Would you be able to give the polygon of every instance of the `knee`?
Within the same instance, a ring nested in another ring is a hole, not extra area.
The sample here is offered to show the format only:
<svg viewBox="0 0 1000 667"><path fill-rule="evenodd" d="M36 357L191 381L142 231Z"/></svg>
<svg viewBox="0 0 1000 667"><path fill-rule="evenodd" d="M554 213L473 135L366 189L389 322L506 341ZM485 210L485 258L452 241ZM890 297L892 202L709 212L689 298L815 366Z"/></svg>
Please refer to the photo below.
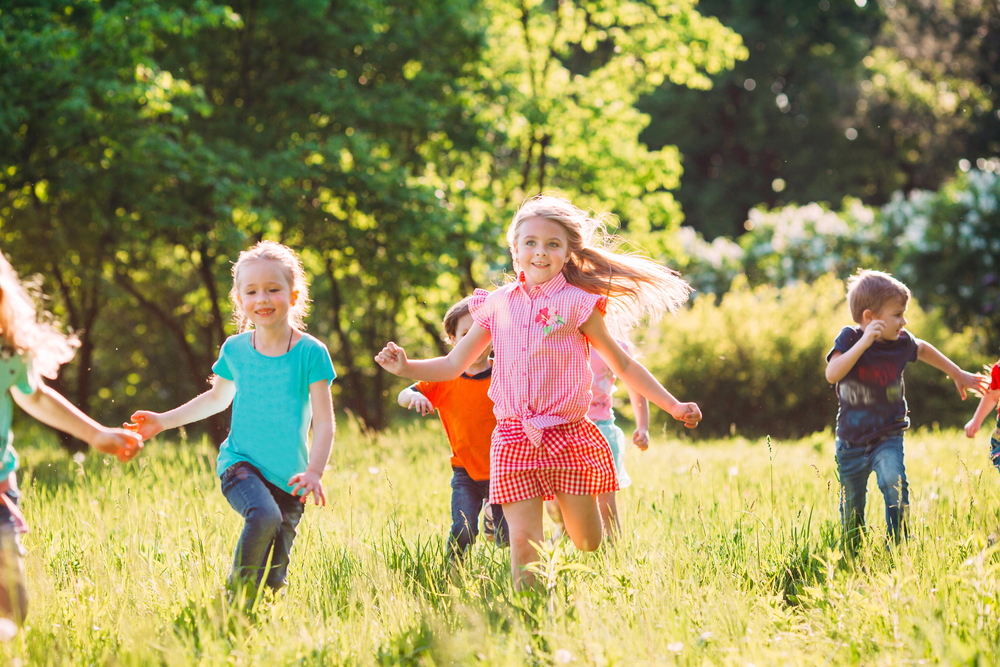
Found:
<svg viewBox="0 0 1000 667"><path fill-rule="evenodd" d="M283 520L281 512L276 504L266 504L261 506L255 507L248 512L245 520L248 525L263 534L267 534L271 535L275 534L280 530Z"/></svg>
<svg viewBox="0 0 1000 667"><path fill-rule="evenodd" d="M572 540L577 549L581 551L588 552L594 551L600 546L603 536L602 530L596 531L586 531L582 534L576 535L571 535Z"/></svg>

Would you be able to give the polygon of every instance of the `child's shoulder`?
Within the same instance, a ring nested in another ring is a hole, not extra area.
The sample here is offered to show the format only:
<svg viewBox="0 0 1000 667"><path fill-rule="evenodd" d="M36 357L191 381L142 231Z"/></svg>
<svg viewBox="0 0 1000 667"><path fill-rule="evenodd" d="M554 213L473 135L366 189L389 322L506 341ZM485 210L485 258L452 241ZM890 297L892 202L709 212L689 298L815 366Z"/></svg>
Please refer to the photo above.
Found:
<svg viewBox="0 0 1000 667"><path fill-rule="evenodd" d="M301 332L301 339L298 344L303 345L304 348L320 348L327 351L327 345L317 338L306 332Z"/></svg>
<svg viewBox="0 0 1000 667"><path fill-rule="evenodd" d="M252 334L252 330L230 336L224 341L221 347L223 350L230 351L237 347L249 344Z"/></svg>

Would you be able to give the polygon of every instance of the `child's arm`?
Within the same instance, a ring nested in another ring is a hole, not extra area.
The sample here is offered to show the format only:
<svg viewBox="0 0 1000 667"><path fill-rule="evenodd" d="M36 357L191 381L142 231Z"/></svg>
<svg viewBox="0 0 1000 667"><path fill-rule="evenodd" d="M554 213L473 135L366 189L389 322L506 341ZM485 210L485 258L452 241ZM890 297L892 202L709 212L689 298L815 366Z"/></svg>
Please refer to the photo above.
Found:
<svg viewBox="0 0 1000 667"><path fill-rule="evenodd" d="M697 404L680 402L663 387L642 364L632 358L611 336L605 324L603 315L595 309L579 330L586 336L614 373L628 385L679 421L683 421L687 428L695 428L702 419L702 414Z"/></svg>
<svg viewBox="0 0 1000 667"><path fill-rule="evenodd" d="M424 394L418 390L413 385L402 390L398 396L398 404L403 407L414 410L423 416L434 412L434 407Z"/></svg>
<svg viewBox="0 0 1000 667"><path fill-rule="evenodd" d="M644 451L648 448L649 438L648 432L649 422L649 403L645 396L636 391L626 384L626 387L635 417L636 421L636 428L633 434L633 442L639 449Z"/></svg>
<svg viewBox="0 0 1000 667"><path fill-rule="evenodd" d="M973 416L965 426L965 433L968 438L974 438L978 432L986 416L995 408L1000 400L1000 389L993 389L983 393L981 400Z"/></svg>
<svg viewBox="0 0 1000 667"><path fill-rule="evenodd" d="M411 379L432 382L448 381L457 378L483 351L490 342L490 332L474 323L472 327L446 356L423 360L408 360L403 349L390 341L374 359L382 367L395 375Z"/></svg>
<svg viewBox="0 0 1000 667"><path fill-rule="evenodd" d="M305 503L311 492L316 505L326 505L326 498L322 483L322 477L330 456L335 428L335 423L329 384L326 380L318 380L309 386L310 399L313 413L312 424L312 442L308 464L305 472L294 475L289 479L288 486L292 486L291 494L300 497L300 502Z"/></svg>
<svg viewBox="0 0 1000 667"><path fill-rule="evenodd" d="M844 378L857 362L860 357L872 344L884 329L885 323L881 320L874 320L866 326L860 339L846 352L835 351L832 353L825 372L825 377L830 384L835 384Z"/></svg>
<svg viewBox="0 0 1000 667"><path fill-rule="evenodd" d="M201 420L225 410L232 402L235 396L235 383L216 375L212 380L211 388L183 405L164 413L158 413L147 411L137 411L130 416L134 423L125 426L139 434L145 439L151 438L163 431Z"/></svg>
<svg viewBox="0 0 1000 667"><path fill-rule="evenodd" d="M56 391L39 381L37 390L30 394L24 394L15 387L11 387L10 392L16 403L35 419L86 442L95 449L103 453L117 456L121 461L127 461L137 455L143 446L141 435L122 429L110 429L99 424L82 412Z"/></svg>
<svg viewBox="0 0 1000 667"><path fill-rule="evenodd" d="M988 380L981 375L969 373L960 368L932 345L922 340L917 340L918 350L917 358L945 373L952 378L962 399L966 400L966 390L972 390L981 395L985 394L988 390Z"/></svg>

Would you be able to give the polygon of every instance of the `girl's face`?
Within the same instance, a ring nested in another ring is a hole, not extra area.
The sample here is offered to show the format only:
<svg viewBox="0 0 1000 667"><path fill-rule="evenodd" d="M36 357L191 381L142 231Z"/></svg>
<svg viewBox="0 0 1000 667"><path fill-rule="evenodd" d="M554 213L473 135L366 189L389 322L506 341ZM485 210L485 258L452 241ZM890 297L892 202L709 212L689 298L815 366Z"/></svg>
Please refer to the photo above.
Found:
<svg viewBox="0 0 1000 667"><path fill-rule="evenodd" d="M241 268L239 280L239 296L240 302L248 318L256 328L267 327L288 322L290 310L297 298L297 292L293 291L284 267L278 262L270 259L256 259L248 262Z"/></svg>
<svg viewBox="0 0 1000 667"><path fill-rule="evenodd" d="M563 226L546 218L540 217L532 217L523 221L517 232L517 244L516 248L519 267L524 273L529 288L546 282L560 273L569 257L568 234Z"/></svg>

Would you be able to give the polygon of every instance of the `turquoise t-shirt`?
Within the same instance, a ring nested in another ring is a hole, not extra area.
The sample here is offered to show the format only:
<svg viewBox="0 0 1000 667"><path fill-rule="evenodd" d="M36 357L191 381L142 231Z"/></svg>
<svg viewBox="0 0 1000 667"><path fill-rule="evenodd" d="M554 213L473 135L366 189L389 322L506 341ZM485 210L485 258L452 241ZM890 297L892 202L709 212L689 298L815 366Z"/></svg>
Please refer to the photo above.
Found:
<svg viewBox="0 0 1000 667"><path fill-rule="evenodd" d="M38 386L38 380L31 363L29 354L24 355L2 348L0 352L0 481L18 468L19 459L12 445L13 435L11 428L13 412L13 403L9 391L11 387L15 387L24 394L33 394Z"/></svg>
<svg viewBox="0 0 1000 667"><path fill-rule="evenodd" d="M312 412L308 386L323 379L329 384L336 376L326 345L305 333L290 351L278 357L269 357L261 354L252 347L250 331L226 339L212 370L220 377L234 382L236 386L230 433L221 446L217 463L217 473L220 477L233 464L244 461L254 465L270 483L285 491L291 491L288 482L291 477L306 470L308 460L307 441Z"/></svg>

